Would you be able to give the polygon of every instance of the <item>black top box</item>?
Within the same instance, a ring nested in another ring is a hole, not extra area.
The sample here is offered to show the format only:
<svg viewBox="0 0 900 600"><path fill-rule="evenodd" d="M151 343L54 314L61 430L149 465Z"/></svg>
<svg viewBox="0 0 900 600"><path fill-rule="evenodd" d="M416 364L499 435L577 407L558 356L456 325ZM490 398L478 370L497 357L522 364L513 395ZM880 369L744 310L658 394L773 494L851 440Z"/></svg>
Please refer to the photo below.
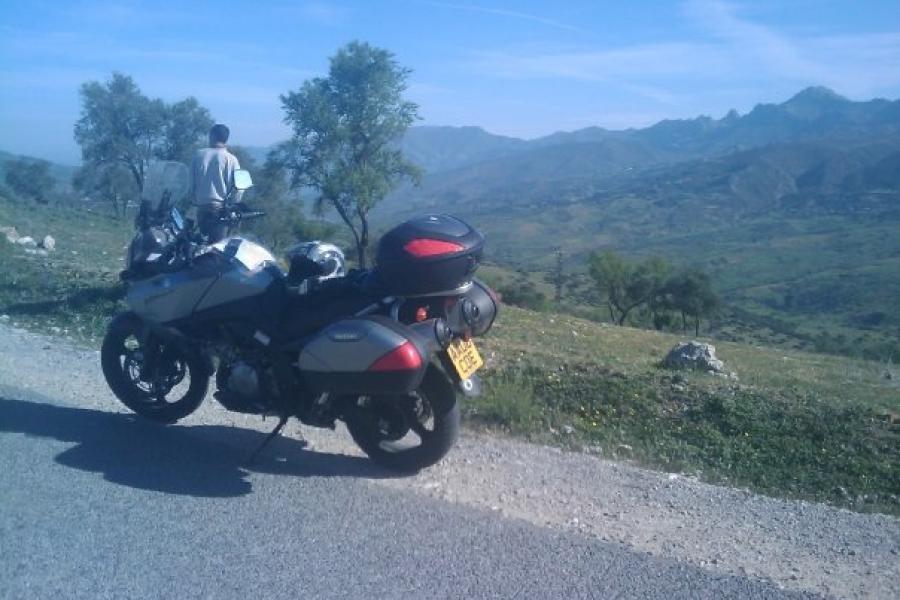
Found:
<svg viewBox="0 0 900 600"><path fill-rule="evenodd" d="M479 232L461 220L449 215L444 214L424 216L407 221L387 232L381 239L377 249L375 270L380 282L390 293L398 295L412 295L435 294L456 289L470 281L482 257L484 238Z"/></svg>

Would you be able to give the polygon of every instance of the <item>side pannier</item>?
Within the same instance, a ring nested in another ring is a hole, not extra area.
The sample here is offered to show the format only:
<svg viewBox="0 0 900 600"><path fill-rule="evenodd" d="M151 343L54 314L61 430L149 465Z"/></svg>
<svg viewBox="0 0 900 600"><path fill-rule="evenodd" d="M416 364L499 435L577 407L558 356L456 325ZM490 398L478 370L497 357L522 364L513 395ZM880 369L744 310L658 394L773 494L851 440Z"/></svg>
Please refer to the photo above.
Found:
<svg viewBox="0 0 900 600"><path fill-rule="evenodd" d="M383 316L369 316L340 320L325 328L302 348L298 364L308 388L316 392L359 394L406 394L418 388L427 369L430 356L427 339L411 328Z"/></svg>

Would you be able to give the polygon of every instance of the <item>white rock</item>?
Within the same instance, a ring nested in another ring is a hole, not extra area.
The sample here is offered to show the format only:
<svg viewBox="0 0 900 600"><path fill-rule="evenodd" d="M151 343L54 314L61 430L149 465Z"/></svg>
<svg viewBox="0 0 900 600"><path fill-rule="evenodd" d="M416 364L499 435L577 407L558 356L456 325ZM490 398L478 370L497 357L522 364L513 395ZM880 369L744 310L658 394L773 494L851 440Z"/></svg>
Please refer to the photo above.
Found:
<svg viewBox="0 0 900 600"><path fill-rule="evenodd" d="M14 243L21 237L17 231L15 227L9 226L0 227L0 234L3 234L10 243Z"/></svg>
<svg viewBox="0 0 900 600"><path fill-rule="evenodd" d="M33 238L29 236L25 236L23 237L19 237L15 242L26 248L36 248L37 244Z"/></svg>
<svg viewBox="0 0 900 600"><path fill-rule="evenodd" d="M715 356L715 347L709 344L694 341L678 343L668 354L663 362L664 366L677 369L692 369L716 373L724 373L724 363Z"/></svg>
<svg viewBox="0 0 900 600"><path fill-rule="evenodd" d="M56 244L55 238L50 235L46 235L43 239L40 246L49 251L54 251Z"/></svg>

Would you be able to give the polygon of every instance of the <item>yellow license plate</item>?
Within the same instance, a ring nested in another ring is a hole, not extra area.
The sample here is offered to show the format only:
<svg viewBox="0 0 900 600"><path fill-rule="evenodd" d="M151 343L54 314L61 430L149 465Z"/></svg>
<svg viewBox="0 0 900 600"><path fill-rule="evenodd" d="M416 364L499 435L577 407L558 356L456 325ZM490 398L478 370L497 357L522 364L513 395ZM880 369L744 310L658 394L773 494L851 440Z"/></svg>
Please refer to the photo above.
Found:
<svg viewBox="0 0 900 600"><path fill-rule="evenodd" d="M464 380L472 376L477 370L483 366L483 360L476 347L474 341L466 341L457 338L453 340L447 350L448 355L456 370L460 378Z"/></svg>

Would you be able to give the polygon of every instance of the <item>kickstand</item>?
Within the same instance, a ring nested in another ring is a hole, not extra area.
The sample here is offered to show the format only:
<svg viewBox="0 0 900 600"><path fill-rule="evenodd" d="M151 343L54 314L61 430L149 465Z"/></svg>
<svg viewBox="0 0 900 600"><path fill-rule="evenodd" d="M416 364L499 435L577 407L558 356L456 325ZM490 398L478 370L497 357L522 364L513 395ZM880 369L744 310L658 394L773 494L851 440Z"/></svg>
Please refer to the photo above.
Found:
<svg viewBox="0 0 900 600"><path fill-rule="evenodd" d="M278 423L271 433L270 432L264 440L249 457L245 464L248 465L252 464L261 451L276 437L277 437L287 422L289 417L286 415L280 418Z"/></svg>

